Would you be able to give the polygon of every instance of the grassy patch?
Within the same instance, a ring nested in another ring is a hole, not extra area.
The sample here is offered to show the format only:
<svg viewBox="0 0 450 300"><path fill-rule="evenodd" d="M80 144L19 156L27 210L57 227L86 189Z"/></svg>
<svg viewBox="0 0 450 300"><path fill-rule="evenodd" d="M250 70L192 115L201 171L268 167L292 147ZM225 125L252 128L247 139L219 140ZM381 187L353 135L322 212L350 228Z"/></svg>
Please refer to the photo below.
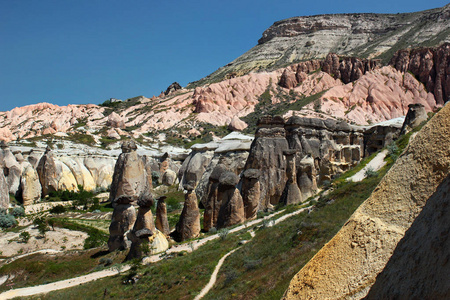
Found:
<svg viewBox="0 0 450 300"><path fill-rule="evenodd" d="M200 291L209 280L215 266L221 257L232 249L236 247L238 242L242 237L238 235L233 235L224 240L215 240L208 243L191 254L181 253L172 258L168 259L146 266L138 266L131 274L128 272L122 275L102 279L72 288L54 292L34 298L47 299L79 299L80 295L85 299L173 299L193 299ZM140 279L134 284L123 284L123 281L131 277L131 275L136 275Z"/></svg>
<svg viewBox="0 0 450 300"><path fill-rule="evenodd" d="M15 261L0 268L0 274L16 275L13 279L0 286L0 291L4 291L10 288L17 288L48 283L73 277L89 273L104 268L99 262L102 256L109 258L115 263L119 263L123 261L125 257L125 252L119 252L107 253L98 249L94 249L87 251L73 251L62 254L55 255L41 254L34 254Z"/></svg>
<svg viewBox="0 0 450 300"><path fill-rule="evenodd" d="M97 228L83 224L78 223L74 220L54 218L54 222L55 226L71 230L87 232L88 237L85 241L84 245L84 249L88 249L102 246L106 244L109 237L109 234Z"/></svg>

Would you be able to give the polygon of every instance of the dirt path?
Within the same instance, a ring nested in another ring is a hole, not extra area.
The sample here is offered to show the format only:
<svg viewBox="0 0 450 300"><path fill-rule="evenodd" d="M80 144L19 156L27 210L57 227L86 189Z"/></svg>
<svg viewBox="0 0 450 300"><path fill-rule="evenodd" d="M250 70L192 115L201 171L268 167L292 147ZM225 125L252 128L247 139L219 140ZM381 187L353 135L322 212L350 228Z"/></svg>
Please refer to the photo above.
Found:
<svg viewBox="0 0 450 300"><path fill-rule="evenodd" d="M41 285L10 290L0 294L0 300L9 299L16 297L24 297L68 288L106 277L113 276L120 273L117 269L111 269L95 272L85 275L69 279ZM219 234L214 234L206 238L189 243L175 246L167 250L166 253L174 253L184 251L191 252L211 240L219 238ZM229 233L233 233L246 228L251 229L251 227L277 215L283 212L283 210L260 219L257 219L236 227L230 230ZM288 218L311 208L311 206L309 207L303 208L283 216L273 222L272 226ZM157 254L144 259L142 263L146 264L159 261L163 259L163 255ZM222 257L223 261L216 267L217 273L226 257L234 252L237 248ZM120 272L124 272L130 269L130 265L124 265L120 271ZM209 282L207 286L211 283L213 287L215 279ZM210 288L204 293L206 294Z"/></svg>
<svg viewBox="0 0 450 300"><path fill-rule="evenodd" d="M348 178L347 180L349 181L358 182L362 181L365 177L365 173L368 169L372 167L373 171L377 171L381 169L386 163L384 160L388 152L387 150L384 150L379 153L362 169L354 175L353 176Z"/></svg>
<svg viewBox="0 0 450 300"><path fill-rule="evenodd" d="M209 282L208 283L195 298L194 300L198 300L204 297L214 285L217 279L217 275L222 265L227 257L233 253L240 248L235 248L223 256L219 261L214 270Z"/></svg>

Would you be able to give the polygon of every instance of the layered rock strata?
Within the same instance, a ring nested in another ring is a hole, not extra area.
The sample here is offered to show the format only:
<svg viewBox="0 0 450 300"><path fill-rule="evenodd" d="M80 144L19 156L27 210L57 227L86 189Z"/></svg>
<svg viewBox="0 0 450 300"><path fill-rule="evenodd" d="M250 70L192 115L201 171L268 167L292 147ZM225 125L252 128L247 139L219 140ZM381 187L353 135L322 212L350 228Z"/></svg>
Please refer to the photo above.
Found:
<svg viewBox="0 0 450 300"><path fill-rule="evenodd" d="M360 206L337 234L302 269L292 280L283 299L358 299L365 296L376 279L376 277L385 267L400 240L404 237L405 233L422 210L426 203L450 172L450 106L447 105L429 121L414 138L368 199Z"/></svg>

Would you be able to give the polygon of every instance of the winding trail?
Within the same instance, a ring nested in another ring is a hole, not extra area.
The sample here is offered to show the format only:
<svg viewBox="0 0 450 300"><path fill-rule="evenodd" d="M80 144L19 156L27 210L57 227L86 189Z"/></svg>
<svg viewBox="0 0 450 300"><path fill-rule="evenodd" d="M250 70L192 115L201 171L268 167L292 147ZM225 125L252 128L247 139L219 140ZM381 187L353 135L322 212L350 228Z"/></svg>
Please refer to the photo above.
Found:
<svg viewBox="0 0 450 300"><path fill-rule="evenodd" d="M63 289L76 286L103 278L116 275L130 269L130 265L125 265L119 270L112 268L69 279L31 287L27 287L9 290L0 294L0 300L9 299L16 297L24 297ZM175 253L183 251L191 252L209 241L219 238L219 234L215 234L208 237L192 242L174 246L162 254L156 254L143 259L143 263L146 264L162 260L165 256L165 254ZM282 213L285 210L281 210L265 217L260 219L256 219L234 228L229 231L229 233L234 233L243 229L251 229L251 227ZM285 215L277 219L268 226L272 226L290 217L291 217L311 208L312 206L299 209L291 213ZM205 295L214 284L219 270L227 256L232 254L237 248L228 253L221 259L216 267L217 271L214 281L212 276L210 282L206 285L202 291L211 284L211 286L205 293Z"/></svg>
<svg viewBox="0 0 450 300"><path fill-rule="evenodd" d="M197 295L194 300L198 300L204 297L214 285L217 279L217 276L220 269L223 263L228 256L235 252L235 251L240 248L235 248L223 256L219 261L214 270L212 275L211 276L210 280L206 286L201 290L200 294Z"/></svg>
<svg viewBox="0 0 450 300"><path fill-rule="evenodd" d="M371 161L367 163L367 165L358 172L352 176L347 179L347 181L359 182L363 180L366 176L365 177L365 173L370 167L373 171L377 171L381 169L386 163L384 160L388 152L387 150L383 150L374 157Z"/></svg>

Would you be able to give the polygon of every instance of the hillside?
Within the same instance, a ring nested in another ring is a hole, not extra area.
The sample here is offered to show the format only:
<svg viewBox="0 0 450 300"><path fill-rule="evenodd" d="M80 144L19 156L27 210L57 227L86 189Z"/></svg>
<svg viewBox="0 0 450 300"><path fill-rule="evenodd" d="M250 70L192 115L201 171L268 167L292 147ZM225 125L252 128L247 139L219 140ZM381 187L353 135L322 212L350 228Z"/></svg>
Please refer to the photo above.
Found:
<svg viewBox="0 0 450 300"><path fill-rule="evenodd" d="M345 56L355 56L365 58L379 58L386 64L397 50L408 48L437 46L443 42L450 42L450 4L440 8L413 13L393 14L342 14L295 17L276 22L263 33L257 45L241 56L200 81L191 84L195 86L223 80L229 76L246 74L250 71L279 68L296 62L325 57L330 52Z"/></svg>

